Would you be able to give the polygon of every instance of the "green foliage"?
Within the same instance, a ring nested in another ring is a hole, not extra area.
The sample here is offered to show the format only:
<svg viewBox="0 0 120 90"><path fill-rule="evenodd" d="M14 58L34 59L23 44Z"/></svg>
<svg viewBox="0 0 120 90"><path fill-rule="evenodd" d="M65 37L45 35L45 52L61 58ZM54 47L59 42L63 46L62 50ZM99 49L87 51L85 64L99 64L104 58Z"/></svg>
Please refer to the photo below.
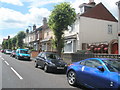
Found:
<svg viewBox="0 0 120 90"><path fill-rule="evenodd" d="M10 39L6 40L5 39L2 43L2 48L5 49L10 49L23 48L24 46L23 39L25 38L26 34L25 35L24 31L20 31L17 35Z"/></svg>
<svg viewBox="0 0 120 90"><path fill-rule="evenodd" d="M8 39L8 49L12 49L12 39Z"/></svg>
<svg viewBox="0 0 120 90"><path fill-rule="evenodd" d="M60 4L55 6L54 9L49 17L49 19L48 24L51 29L52 29L55 36L54 41L53 39L54 43L53 43L57 50L59 55L61 55L62 48L64 47L64 39L63 35L65 30L68 30L68 26L70 26L74 23L76 19L76 15L75 10L74 8L71 8L70 4L66 2Z"/></svg>
<svg viewBox="0 0 120 90"><path fill-rule="evenodd" d="M24 31L20 31L17 35L16 38L17 36L17 47L19 48L23 48L24 43L23 45L23 39L24 39L26 35Z"/></svg>
<svg viewBox="0 0 120 90"><path fill-rule="evenodd" d="M4 40L2 43L2 48L4 49L8 49L8 40Z"/></svg>
<svg viewBox="0 0 120 90"><path fill-rule="evenodd" d="M12 48L14 51L16 46L17 40L17 36L14 36L12 39Z"/></svg>

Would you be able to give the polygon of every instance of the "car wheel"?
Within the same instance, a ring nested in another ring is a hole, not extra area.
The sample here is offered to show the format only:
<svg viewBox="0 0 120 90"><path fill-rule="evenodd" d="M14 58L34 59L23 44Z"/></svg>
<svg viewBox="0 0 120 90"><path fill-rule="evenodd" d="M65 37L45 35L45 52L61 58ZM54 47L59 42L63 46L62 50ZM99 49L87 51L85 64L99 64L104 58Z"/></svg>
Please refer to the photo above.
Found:
<svg viewBox="0 0 120 90"><path fill-rule="evenodd" d="M76 73L73 71L69 71L67 75L67 80L70 85L75 86L77 85Z"/></svg>
<svg viewBox="0 0 120 90"><path fill-rule="evenodd" d="M46 64L44 67L44 71L47 72L48 72L48 66Z"/></svg>
<svg viewBox="0 0 120 90"><path fill-rule="evenodd" d="M17 55L17 59L19 60L20 59Z"/></svg>
<svg viewBox="0 0 120 90"><path fill-rule="evenodd" d="M36 61L35 64L35 68L38 68L38 65Z"/></svg>

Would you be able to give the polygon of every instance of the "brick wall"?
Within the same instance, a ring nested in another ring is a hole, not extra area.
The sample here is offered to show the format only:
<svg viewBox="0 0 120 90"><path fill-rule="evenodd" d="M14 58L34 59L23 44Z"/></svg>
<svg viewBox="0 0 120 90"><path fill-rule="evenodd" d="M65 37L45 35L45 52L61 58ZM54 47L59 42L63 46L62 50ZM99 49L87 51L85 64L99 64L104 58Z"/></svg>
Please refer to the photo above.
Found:
<svg viewBox="0 0 120 90"><path fill-rule="evenodd" d="M38 57L36 56L40 53L37 51L32 51L31 54L31 58L33 58Z"/></svg>

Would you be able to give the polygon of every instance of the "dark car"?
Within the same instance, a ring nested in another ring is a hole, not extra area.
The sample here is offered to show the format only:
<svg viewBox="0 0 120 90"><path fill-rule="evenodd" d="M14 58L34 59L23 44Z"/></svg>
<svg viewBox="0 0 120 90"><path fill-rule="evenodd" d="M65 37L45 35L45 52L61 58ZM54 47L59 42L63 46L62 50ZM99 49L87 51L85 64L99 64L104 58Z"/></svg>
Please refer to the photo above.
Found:
<svg viewBox="0 0 120 90"><path fill-rule="evenodd" d="M13 57L15 57L16 53L16 50L12 50L12 52L10 56Z"/></svg>
<svg viewBox="0 0 120 90"><path fill-rule="evenodd" d="M55 71L53 72L57 71L61 71L66 72L67 66L67 65L58 55L58 54L51 52L43 52L39 53L39 54L36 58L35 67L37 68L39 66L44 69L45 72L50 72Z"/></svg>
<svg viewBox="0 0 120 90"><path fill-rule="evenodd" d="M89 58L78 62L72 63L72 64L68 66L67 71L67 79L69 84L72 85L80 85L80 84L90 88L108 88L108 89L112 88L112 90L116 89L120 89L120 60L116 59L106 58Z"/></svg>

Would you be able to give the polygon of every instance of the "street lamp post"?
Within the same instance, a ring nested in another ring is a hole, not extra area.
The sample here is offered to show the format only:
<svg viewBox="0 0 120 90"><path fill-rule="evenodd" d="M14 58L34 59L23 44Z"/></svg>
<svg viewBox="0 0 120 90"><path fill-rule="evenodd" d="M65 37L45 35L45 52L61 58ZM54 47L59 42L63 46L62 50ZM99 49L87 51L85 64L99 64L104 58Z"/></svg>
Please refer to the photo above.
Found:
<svg viewBox="0 0 120 90"><path fill-rule="evenodd" d="M120 56L120 0L117 2L116 3L118 6L118 11L119 15L118 20L118 40L119 38L118 43L118 47L119 51L118 49L119 53Z"/></svg>

